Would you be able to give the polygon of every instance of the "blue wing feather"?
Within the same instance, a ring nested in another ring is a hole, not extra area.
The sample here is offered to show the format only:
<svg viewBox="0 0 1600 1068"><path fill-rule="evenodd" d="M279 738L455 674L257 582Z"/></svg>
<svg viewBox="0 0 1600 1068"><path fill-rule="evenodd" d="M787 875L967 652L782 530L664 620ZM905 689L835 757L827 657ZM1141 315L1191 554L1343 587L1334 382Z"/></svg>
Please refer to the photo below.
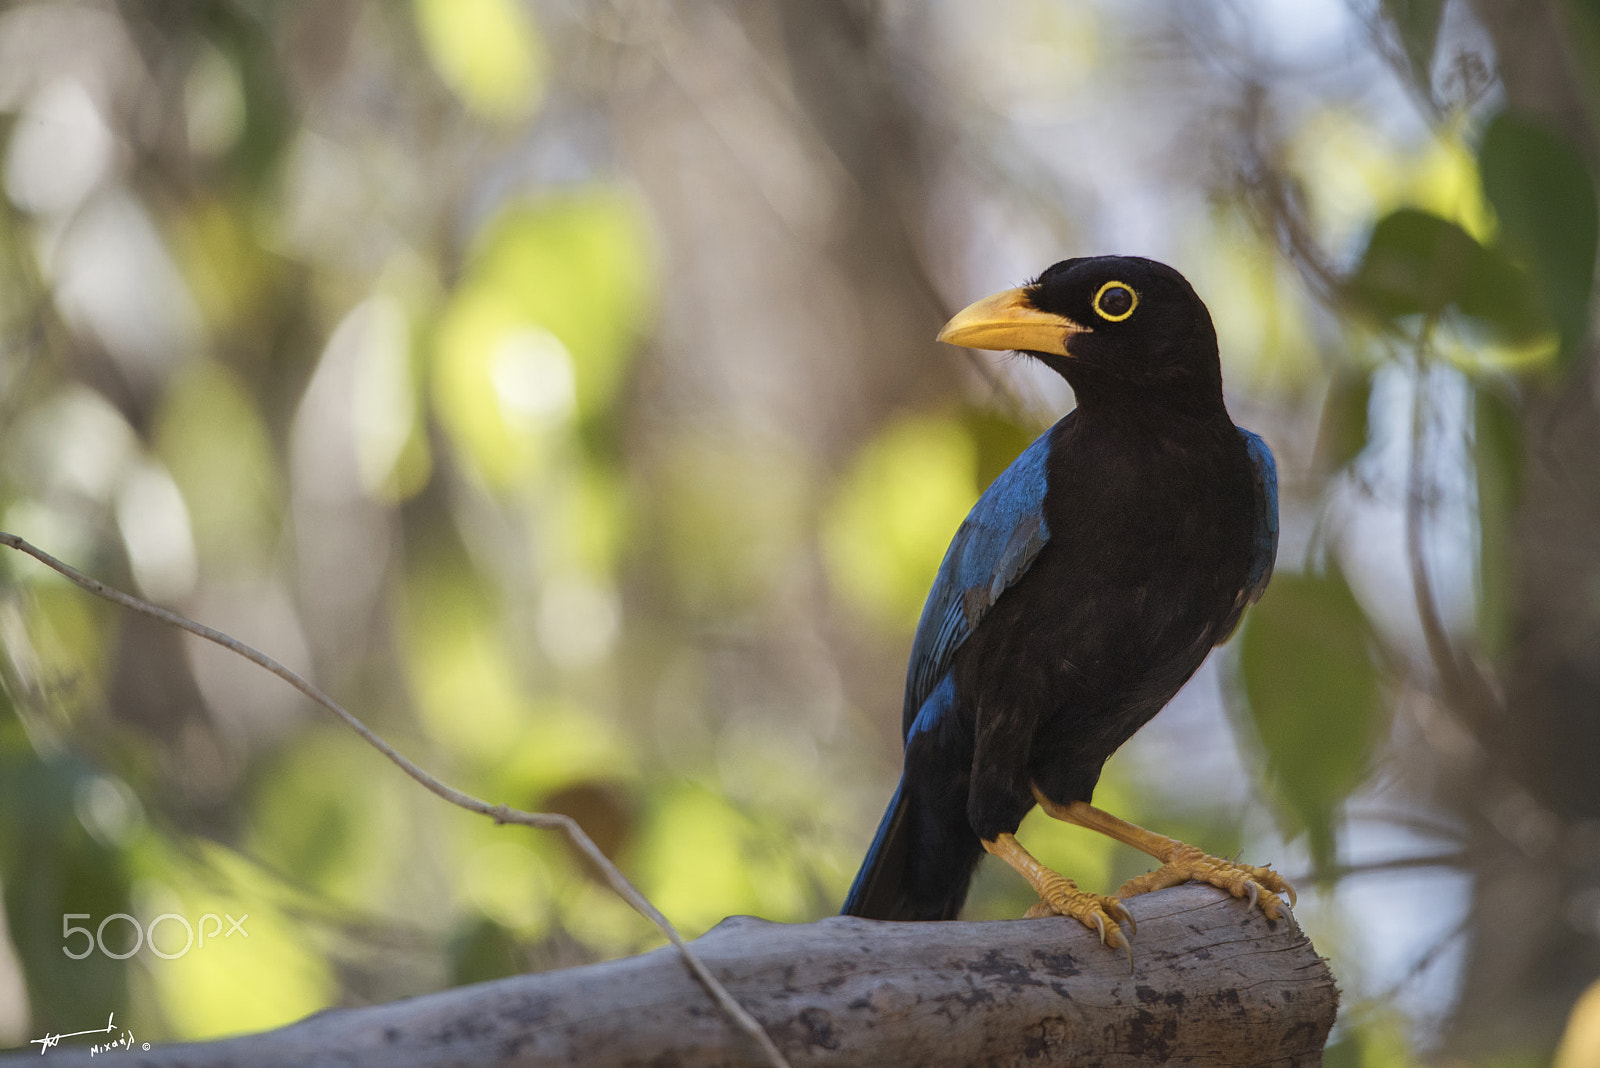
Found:
<svg viewBox="0 0 1600 1068"><path fill-rule="evenodd" d="M915 635L908 671L901 732L908 737L924 705L948 672L953 655L1004 591L1024 574L1050 536L1043 512L1052 429L1035 440L984 492L952 539L928 598ZM1262 437L1239 427L1252 468L1257 504L1251 559L1241 600L1253 604L1266 588L1274 566L1279 534L1277 478L1274 457Z"/></svg>
<svg viewBox="0 0 1600 1068"><path fill-rule="evenodd" d="M902 730L908 737L919 714L946 675L955 652L1004 591L1022 577L1050 536L1043 512L1047 484L1046 467L1054 427L1040 436L985 490L953 538L928 597L915 636L908 670Z"/></svg>
<svg viewBox="0 0 1600 1068"><path fill-rule="evenodd" d="M1249 430L1238 428L1245 443L1255 481L1257 520L1253 534L1252 555L1244 592L1250 604L1260 599L1269 581L1275 563L1279 534L1277 474L1273 455L1263 439Z"/></svg>

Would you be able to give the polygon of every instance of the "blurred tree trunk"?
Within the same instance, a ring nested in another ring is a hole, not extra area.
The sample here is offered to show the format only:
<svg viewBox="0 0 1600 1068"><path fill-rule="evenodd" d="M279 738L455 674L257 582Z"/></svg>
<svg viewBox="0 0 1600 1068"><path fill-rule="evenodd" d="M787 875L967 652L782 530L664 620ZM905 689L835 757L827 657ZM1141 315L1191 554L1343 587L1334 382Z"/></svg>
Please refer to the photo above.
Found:
<svg viewBox="0 0 1600 1068"><path fill-rule="evenodd" d="M1491 729L1487 756L1460 794L1476 806L1467 847L1477 866L1461 994L1448 1035L1451 1052L1479 1055L1553 1049L1571 1005L1600 968L1600 704L1600 396L1593 348L1556 380L1525 382L1521 491L1513 528L1510 567L1514 583L1511 651L1504 669L1504 722ZM1475 12L1493 39L1509 108L1552 123L1595 166L1598 140L1573 42L1561 5L1510 0L1474 0Z"/></svg>
<svg viewBox="0 0 1600 1068"><path fill-rule="evenodd" d="M765 0L759 3L681 5L645 44L648 60L610 102L620 146L652 207L662 240L663 276L674 279L674 302L664 309L658 343L646 356L628 423L635 447L628 462L643 482L658 484L674 443L709 438L747 463L773 462L762 482L826 493L833 477L895 413L953 396L962 370L958 355L932 340L946 313L929 281L917 242L926 212L931 117L906 95L881 4L834 0ZM740 662L787 663L788 694L762 679L761 703L808 709L840 668L859 708L897 708L900 678L880 666L904 652L863 645L861 633L842 634L819 569L788 572L780 612L739 633ZM668 562L651 559L635 571L629 613L640 619L667 612L646 630L685 631L684 606L656 588ZM707 632L707 655L727 652L726 608L693 624ZM662 666L641 659L640 701L655 691ZM875 716L887 753L897 746L894 717ZM712 694L703 702L708 720L740 699ZM785 471L786 456L820 459L820 470ZM730 495L726 506L751 513L753 505ZM813 497L800 505L810 514L825 503ZM619 67L641 58L623 53Z"/></svg>

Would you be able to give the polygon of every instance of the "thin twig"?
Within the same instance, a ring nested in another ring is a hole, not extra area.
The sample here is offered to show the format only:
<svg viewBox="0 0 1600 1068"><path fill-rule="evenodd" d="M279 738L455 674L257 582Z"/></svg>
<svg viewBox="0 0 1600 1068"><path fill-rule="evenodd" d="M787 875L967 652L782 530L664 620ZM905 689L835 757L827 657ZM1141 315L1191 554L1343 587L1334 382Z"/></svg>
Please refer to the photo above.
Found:
<svg viewBox="0 0 1600 1068"><path fill-rule="evenodd" d="M1425 513L1428 500L1427 470L1429 458L1427 449L1431 418L1430 397L1432 378L1427 348L1434 321L1430 318L1419 330L1414 361L1410 436L1405 499L1405 542L1414 595L1426 644L1448 694L1458 699L1464 689L1459 673L1459 665L1441 616L1426 563L1424 544Z"/></svg>
<svg viewBox="0 0 1600 1068"><path fill-rule="evenodd" d="M89 593L196 635L240 655L287 682L317 704L330 711L411 778L437 796L461 808L489 817L499 823L562 831L605 876L611 888L633 908L663 932L724 1012L759 1044L769 1062L777 1068L789 1068L787 1060L758 1021L734 997L697 957L676 929L625 876L571 817L563 814L534 813L492 804L450 786L419 767L312 683L268 655L228 635L94 579L13 534L0 532L0 544L29 554Z"/></svg>
<svg viewBox="0 0 1600 1068"><path fill-rule="evenodd" d="M1334 866L1321 873L1330 883L1347 878L1375 874L1387 874L1396 871L1435 868L1450 868L1465 869L1473 856L1466 850L1453 850L1448 852L1403 857L1380 861ZM1308 873L1305 878L1308 883L1314 881Z"/></svg>
<svg viewBox="0 0 1600 1068"><path fill-rule="evenodd" d="M1428 480L1430 463L1428 444L1432 420L1432 364L1429 346L1436 319L1430 315L1420 327L1413 355L1413 386L1410 447L1408 461L1404 523L1406 549L1414 596L1425 643L1448 702L1482 743L1489 743L1487 733L1495 727L1491 713L1494 707L1493 689L1467 656L1459 654L1443 621L1432 579L1428 572L1425 545L1426 511L1430 496Z"/></svg>
<svg viewBox="0 0 1600 1068"><path fill-rule="evenodd" d="M1411 964L1407 971L1374 1001L1378 1004L1389 1004L1425 970L1431 966L1447 949L1469 929L1472 918L1469 912L1447 933L1441 936Z"/></svg>

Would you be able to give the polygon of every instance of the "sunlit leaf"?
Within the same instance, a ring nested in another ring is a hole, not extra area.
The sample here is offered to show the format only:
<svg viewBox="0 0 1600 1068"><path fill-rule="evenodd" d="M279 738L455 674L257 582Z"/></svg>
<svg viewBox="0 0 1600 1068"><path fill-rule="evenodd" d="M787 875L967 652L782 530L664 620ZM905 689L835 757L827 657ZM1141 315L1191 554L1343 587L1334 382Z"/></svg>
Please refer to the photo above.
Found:
<svg viewBox="0 0 1600 1068"><path fill-rule="evenodd" d="M556 512L548 534L548 565L553 569L576 569L589 576L606 576L612 573L635 518L631 513L633 505L626 486L608 469L596 464L587 464L556 492Z"/></svg>
<svg viewBox="0 0 1600 1068"><path fill-rule="evenodd" d="M219 363L195 360L171 385L156 419L154 447L190 506L195 543L203 571L210 566L228 571L259 566L274 552L284 511L282 480L266 425L246 385Z"/></svg>
<svg viewBox="0 0 1600 1068"><path fill-rule="evenodd" d="M546 933L552 915L549 870L542 856L528 844L526 835L513 836L502 834L494 841L473 850L461 872L461 886L479 912L499 925L528 939L537 939Z"/></svg>
<svg viewBox="0 0 1600 1068"><path fill-rule="evenodd" d="M662 944L665 940L657 928L644 919L610 888L582 878L573 878L558 887L561 928L580 943L606 956L619 956ZM669 913L675 924L678 918Z"/></svg>
<svg viewBox="0 0 1600 1068"><path fill-rule="evenodd" d="M1363 612L1337 569L1319 577L1279 572L1247 618L1241 643L1240 666L1249 717L1263 748L1269 777L1288 825L1308 832L1313 858L1323 867L1333 859L1339 805L1367 777L1381 704L1381 690L1370 652L1372 636Z"/></svg>
<svg viewBox="0 0 1600 1068"><path fill-rule="evenodd" d="M649 487L662 526L653 548L666 556L658 563L671 578L682 604L691 611L711 613L722 619L766 600L794 576L793 568L802 551L800 535L807 508L808 471L797 455L776 449L730 448L725 442L693 436L679 442L663 460Z"/></svg>
<svg viewBox="0 0 1600 1068"><path fill-rule="evenodd" d="M1287 146L1286 163L1301 185L1307 213L1323 245L1332 250L1357 251L1375 219L1401 206L1418 208L1446 218L1481 240L1493 233L1491 214L1484 201L1474 149L1462 140L1456 127L1446 127L1419 145L1390 136L1367 117L1344 106L1329 104L1305 117Z"/></svg>
<svg viewBox="0 0 1600 1068"><path fill-rule="evenodd" d="M156 958L140 977L157 993L174 1038L194 1040L270 1029L295 1021L335 1003L336 983L321 946L315 943L302 916L291 915L274 902L281 894L273 876L225 849L196 840L186 853L171 849L153 850L145 863L144 899L138 917L147 927L159 915L169 913L184 918L195 931L195 944L185 952L182 925L170 920L158 932L171 959ZM238 930L227 921L230 916L241 925ZM202 931L208 934L203 947L199 944Z"/></svg>
<svg viewBox="0 0 1600 1068"><path fill-rule="evenodd" d="M548 332L525 321L507 296L486 285L468 284L452 298L438 327L431 396L442 423L462 456L492 487L505 488L529 482L535 469L559 445L562 419L570 413L571 380L571 357ZM540 353L538 363L528 354Z"/></svg>
<svg viewBox="0 0 1600 1068"><path fill-rule="evenodd" d="M625 737L608 717L594 710L567 703L539 702L531 709L525 732L519 743L505 752L492 771L491 779L498 793L529 805L542 804L546 799L576 785L629 779L637 773L637 762Z"/></svg>
<svg viewBox="0 0 1600 1068"><path fill-rule="evenodd" d="M714 793L698 786L685 786L662 797L649 816L633 854L641 890L687 934L703 932L729 914L759 912L759 903L753 881L764 874L749 864L745 848L753 829L747 817Z"/></svg>
<svg viewBox="0 0 1600 1068"><path fill-rule="evenodd" d="M502 120L520 117L536 107L542 94L544 59L541 39L526 6L513 0L415 0L414 7L418 30L426 52L439 75L468 107L487 117Z"/></svg>
<svg viewBox="0 0 1600 1068"><path fill-rule="evenodd" d="M1410 1048L1409 1033L1414 1025L1396 1009L1392 1002L1357 1004L1348 1014L1348 1018L1342 1021L1345 1031L1342 1037L1328 1046L1323 1055L1323 1068L1415 1068L1425 1062L1417 1058Z"/></svg>
<svg viewBox="0 0 1600 1068"><path fill-rule="evenodd" d="M84 595L82 591L51 574L42 577L36 573L30 576L35 582L22 605L25 634L8 633L6 653L24 685L49 696L49 709L70 719L78 713L91 711L103 699L101 688L112 667L106 655L122 622L114 608Z"/></svg>
<svg viewBox="0 0 1600 1068"><path fill-rule="evenodd" d="M504 634L472 572L442 556L433 556L427 565L413 568L407 579L402 633L406 674L421 720L435 739L455 751L489 763L499 762L518 741L530 719L530 702Z"/></svg>
<svg viewBox="0 0 1600 1068"><path fill-rule="evenodd" d="M515 203L486 226L472 253L471 277L504 295L520 317L551 332L572 355L578 412L585 416L610 402L628 358L650 314L652 245L649 228L636 200L619 189L596 186L574 193Z"/></svg>
<svg viewBox="0 0 1600 1068"><path fill-rule="evenodd" d="M892 424L862 451L824 519L823 540L825 559L834 588L841 598L874 617L910 630L915 624L949 542L977 498L976 453L973 440L957 420L915 415Z"/></svg>
<svg viewBox="0 0 1600 1068"><path fill-rule="evenodd" d="M1293 391L1321 374L1303 290L1271 241L1263 240L1253 221L1238 209L1211 212L1197 250L1197 270L1189 277L1208 302L1222 355L1224 376L1230 383L1247 383L1254 390Z"/></svg>
<svg viewBox="0 0 1600 1068"><path fill-rule="evenodd" d="M438 324L434 344L432 396L445 428L479 473L495 487L525 484L568 442L572 421L594 417L611 403L648 312L648 234L633 200L608 190L593 191L516 206L491 220L477 244L467 276L450 299Z"/></svg>
<svg viewBox="0 0 1600 1068"><path fill-rule="evenodd" d="M287 264L262 246L257 235L251 232L250 202L210 198L194 201L185 213L172 220L168 227L185 279L208 325L218 332L242 331L255 343L243 349L257 356L266 352L265 338L249 332L270 329L266 317L282 294L279 288L285 280Z"/></svg>
<svg viewBox="0 0 1600 1068"><path fill-rule="evenodd" d="M1594 981L1586 987L1571 1008L1560 1043L1555 1053L1551 1068L1593 1068L1600 1063L1600 981Z"/></svg>
<svg viewBox="0 0 1600 1068"><path fill-rule="evenodd" d="M372 762L374 754L357 738L330 725L316 728L266 764L252 797L251 845L260 855L270 857L304 883L337 900L353 904L361 902L371 889L370 881L385 852L372 825L374 790L380 790L388 769Z"/></svg>
<svg viewBox="0 0 1600 1068"><path fill-rule="evenodd" d="M1569 359L1583 350L1589 333L1589 309L1600 220L1594 180L1579 153L1563 138L1536 121L1502 112L1489 123L1480 149L1479 160L1484 189L1499 218L1505 243L1526 259L1560 333L1564 353Z"/></svg>

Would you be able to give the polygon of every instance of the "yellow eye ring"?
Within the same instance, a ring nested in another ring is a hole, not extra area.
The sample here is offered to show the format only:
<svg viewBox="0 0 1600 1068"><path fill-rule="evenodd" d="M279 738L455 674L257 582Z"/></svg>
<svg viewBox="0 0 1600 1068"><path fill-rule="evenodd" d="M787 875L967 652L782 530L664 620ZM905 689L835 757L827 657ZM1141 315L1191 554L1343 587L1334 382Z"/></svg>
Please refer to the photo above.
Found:
<svg viewBox="0 0 1600 1068"><path fill-rule="evenodd" d="M1122 281L1112 280L1102 285L1096 293L1092 303L1093 310L1100 316L1110 322L1120 322L1129 318L1137 307L1138 303L1138 296L1133 287ZM1122 289L1130 296L1130 302L1124 311L1114 314L1107 311L1102 307L1102 300L1108 292L1114 289Z"/></svg>

